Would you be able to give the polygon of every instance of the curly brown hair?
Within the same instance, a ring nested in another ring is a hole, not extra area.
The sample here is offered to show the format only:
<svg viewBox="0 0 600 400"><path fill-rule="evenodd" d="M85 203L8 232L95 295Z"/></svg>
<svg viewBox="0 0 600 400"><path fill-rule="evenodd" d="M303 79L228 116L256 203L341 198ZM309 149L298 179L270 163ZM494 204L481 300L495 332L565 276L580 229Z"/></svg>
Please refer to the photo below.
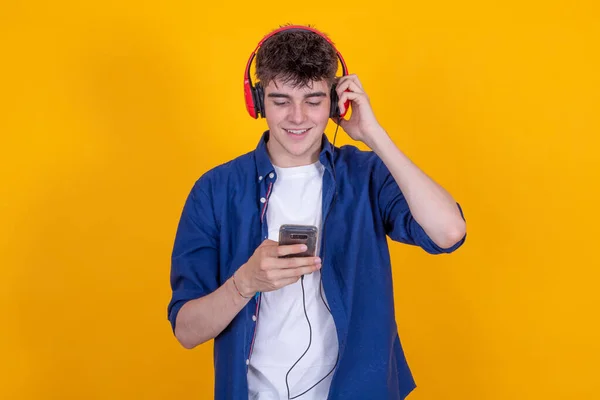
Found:
<svg viewBox="0 0 600 400"><path fill-rule="evenodd" d="M276 79L296 87L308 86L313 81L326 80L329 85L333 84L338 66L337 54L333 46L324 38L318 34L310 31L290 29L280 32L267 39L258 50L256 57L256 75L263 88Z"/></svg>

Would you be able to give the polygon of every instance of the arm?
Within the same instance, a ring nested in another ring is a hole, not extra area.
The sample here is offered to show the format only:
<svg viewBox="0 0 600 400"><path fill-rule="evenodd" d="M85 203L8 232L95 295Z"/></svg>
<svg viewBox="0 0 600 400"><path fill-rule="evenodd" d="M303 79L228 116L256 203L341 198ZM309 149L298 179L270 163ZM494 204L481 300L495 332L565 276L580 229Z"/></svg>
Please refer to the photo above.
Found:
<svg viewBox="0 0 600 400"><path fill-rule="evenodd" d="M319 257L279 258L283 256L301 252L306 250L305 245L297 245L279 246L277 242L266 240L257 249L249 260L229 279L220 287L212 293L197 299L189 301L182 306L177 316L175 334L180 343L186 348L190 349L214 338L224 330L245 306L257 291L271 291L296 282L302 275L316 271L321 266Z"/></svg>
<svg viewBox="0 0 600 400"><path fill-rule="evenodd" d="M233 282L232 277L215 291L203 297L186 302L181 308L177 316L176 321L175 335L181 345L187 349L191 349L201 344L214 338L224 330L238 313L243 309L251 297L246 299L239 294L236 289Z"/></svg>
<svg viewBox="0 0 600 400"><path fill-rule="evenodd" d="M252 256L228 279L220 286L219 281L219 240L218 225L213 212L212 198L199 188L204 180L200 180L189 195L183 210L176 236L173 252L171 271L172 297L168 307L168 316L173 328L174 334L183 347L190 349L218 336L247 304L254 293L274 290L297 281L302 275L312 272L320 268L320 260L315 257L281 258L281 256L298 253L306 250L302 245L278 246L277 242L266 240L257 248Z"/></svg>
<svg viewBox="0 0 600 400"><path fill-rule="evenodd" d="M391 174L399 189L394 195L394 189L387 181L386 185L386 192L393 201L400 198L408 204L409 212L403 218L408 219L405 231L411 233L410 219L414 218L418 225L414 230L422 229L435 245L441 249L448 249L458 244L466 236L466 225L459 206L448 192L430 178L414 164L401 152L375 118L368 98L356 74L341 77L336 88L339 98L338 104L342 113L344 109L344 103L350 99L352 106L352 114L349 120L341 119L340 124L352 139L361 141L371 148L380 158ZM402 206L393 206L387 208L404 210ZM411 242L414 237L404 237L405 241ZM440 249L429 249L435 252ZM393 215L392 220L398 217Z"/></svg>
<svg viewBox="0 0 600 400"><path fill-rule="evenodd" d="M218 335L244 306L231 293L231 283L228 279L222 286L219 282L219 258L218 254L219 242L218 225L215 217L212 198L203 190L211 185L208 178L204 177L196 182L185 203L179 223L173 249L170 278L172 295L168 308L168 316L177 339L186 348L190 349ZM242 300L241 296L235 293Z"/></svg>
<svg viewBox="0 0 600 400"><path fill-rule="evenodd" d="M414 218L436 245L442 248L450 248L462 239L466 232L466 224L456 202L448 192L430 178L414 164L397 147L385 131L382 129L372 134L369 146L378 155L389 170L404 196Z"/></svg>

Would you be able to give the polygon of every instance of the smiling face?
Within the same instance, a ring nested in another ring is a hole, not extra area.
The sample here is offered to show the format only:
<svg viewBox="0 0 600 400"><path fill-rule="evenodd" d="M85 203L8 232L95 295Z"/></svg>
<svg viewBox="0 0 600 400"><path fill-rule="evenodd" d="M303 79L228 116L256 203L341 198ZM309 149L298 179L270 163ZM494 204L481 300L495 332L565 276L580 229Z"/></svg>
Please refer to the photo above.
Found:
<svg viewBox="0 0 600 400"><path fill-rule="evenodd" d="M311 164L318 160L324 131L329 119L330 103L330 87L326 80L312 81L306 86L294 86L293 84L276 79L270 82L264 89L265 96L264 101L267 122L270 134L267 146L272 163L280 167L291 167Z"/></svg>

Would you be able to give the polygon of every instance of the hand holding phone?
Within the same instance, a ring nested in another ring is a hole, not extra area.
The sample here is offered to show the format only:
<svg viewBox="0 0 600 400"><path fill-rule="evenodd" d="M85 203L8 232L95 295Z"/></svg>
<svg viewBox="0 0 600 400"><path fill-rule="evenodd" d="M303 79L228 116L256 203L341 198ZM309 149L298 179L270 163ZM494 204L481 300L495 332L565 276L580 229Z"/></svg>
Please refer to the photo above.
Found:
<svg viewBox="0 0 600 400"><path fill-rule="evenodd" d="M283 244L270 240L263 241L250 258L235 274L236 283L241 294L245 297L250 297L256 293L273 291L296 282L305 274L309 274L321 268L321 261L319 257L315 257L316 249L316 232L310 233L300 232L300 237L296 236L297 232L284 228L283 241L287 243L298 241L300 243Z"/></svg>

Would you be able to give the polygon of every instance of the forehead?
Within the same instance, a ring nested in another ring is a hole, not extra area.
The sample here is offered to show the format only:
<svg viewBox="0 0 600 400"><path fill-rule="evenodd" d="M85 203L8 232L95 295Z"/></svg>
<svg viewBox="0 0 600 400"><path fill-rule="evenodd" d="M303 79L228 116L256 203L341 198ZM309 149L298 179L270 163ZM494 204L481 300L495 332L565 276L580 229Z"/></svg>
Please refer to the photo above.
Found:
<svg viewBox="0 0 600 400"><path fill-rule="evenodd" d="M269 93L274 92L283 93L292 95L295 94L302 95L317 91L327 91L328 87L328 84L326 80L313 81L309 81L306 85L300 86L294 86L292 82L285 82L280 79L275 79L269 83L265 89L265 93Z"/></svg>

